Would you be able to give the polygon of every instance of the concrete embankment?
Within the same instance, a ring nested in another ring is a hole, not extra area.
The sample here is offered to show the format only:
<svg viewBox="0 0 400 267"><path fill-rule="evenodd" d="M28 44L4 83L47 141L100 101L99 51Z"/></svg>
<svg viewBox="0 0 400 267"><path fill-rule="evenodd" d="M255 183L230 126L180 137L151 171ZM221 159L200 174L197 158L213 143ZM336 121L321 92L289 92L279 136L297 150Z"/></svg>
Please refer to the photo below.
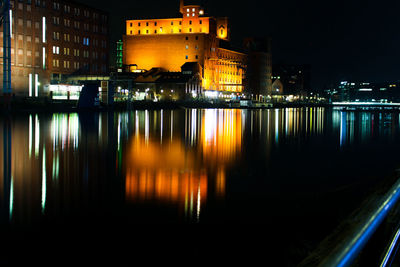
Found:
<svg viewBox="0 0 400 267"><path fill-rule="evenodd" d="M214 101L162 101L158 102L148 101L116 102L112 106L107 106L102 104L89 108L79 109L77 101L52 100L48 98L11 98L8 102L4 101L4 99L0 102L2 111L8 111L11 113L31 113L66 112L93 111L118 111L133 110L156 109L170 109L193 108L216 108L220 109L229 108L257 109L278 108L292 107L293 108L302 107L325 106L322 104L309 104L289 103L285 104L281 103L277 104L265 103L255 103L250 106L242 106L238 103Z"/></svg>

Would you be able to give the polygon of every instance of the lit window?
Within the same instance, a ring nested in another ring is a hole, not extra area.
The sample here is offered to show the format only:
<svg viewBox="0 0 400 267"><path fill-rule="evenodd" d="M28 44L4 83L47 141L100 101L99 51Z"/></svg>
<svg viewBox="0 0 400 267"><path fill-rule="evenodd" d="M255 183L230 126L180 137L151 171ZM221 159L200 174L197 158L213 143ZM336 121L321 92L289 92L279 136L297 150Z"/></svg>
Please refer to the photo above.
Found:
<svg viewBox="0 0 400 267"><path fill-rule="evenodd" d="M190 12L190 9L188 7L187 12Z"/></svg>
<svg viewBox="0 0 400 267"><path fill-rule="evenodd" d="M195 12L195 8L193 8L192 11Z"/></svg>
<svg viewBox="0 0 400 267"><path fill-rule="evenodd" d="M195 15L195 13L192 13L193 18Z"/></svg>

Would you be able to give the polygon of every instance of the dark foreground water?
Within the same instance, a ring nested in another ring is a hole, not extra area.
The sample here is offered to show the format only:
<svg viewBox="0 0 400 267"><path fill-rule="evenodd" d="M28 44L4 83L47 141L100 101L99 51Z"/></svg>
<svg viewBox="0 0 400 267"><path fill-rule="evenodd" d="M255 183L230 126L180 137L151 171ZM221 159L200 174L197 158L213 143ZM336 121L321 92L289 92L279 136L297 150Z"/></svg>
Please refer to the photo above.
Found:
<svg viewBox="0 0 400 267"><path fill-rule="evenodd" d="M400 113L380 112L344 112L319 108L247 110L186 110L136 111L124 113L41 114L1 118L0 161L0 265L38 264L56 266L123 266L182 265L189 266L217 264L224 265L235 263L247 266L295 266L318 246L319 242L336 228L382 181L391 177L400 164ZM9 143L11 151L7 154Z"/></svg>

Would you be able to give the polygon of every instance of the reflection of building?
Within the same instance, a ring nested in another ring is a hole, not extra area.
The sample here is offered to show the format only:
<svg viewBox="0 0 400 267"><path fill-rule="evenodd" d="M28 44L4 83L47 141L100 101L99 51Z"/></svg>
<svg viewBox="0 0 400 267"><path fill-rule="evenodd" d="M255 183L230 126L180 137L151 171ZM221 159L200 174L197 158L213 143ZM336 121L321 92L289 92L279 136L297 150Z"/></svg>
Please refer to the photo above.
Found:
<svg viewBox="0 0 400 267"><path fill-rule="evenodd" d="M152 116L150 112L137 112L134 124L136 129L129 143L124 162L126 170L126 178L125 183L126 199L130 202L144 202L162 204L171 204L176 205L187 214L198 214L209 197L224 197L226 188L226 167L233 163L240 153L242 142L242 114L240 110L194 110L185 113L185 139L187 146L180 138L183 129L174 129L174 125L181 125L178 117L174 117L172 110L169 117L166 112ZM194 207L191 212L189 207Z"/></svg>
<svg viewBox="0 0 400 267"><path fill-rule="evenodd" d="M12 76L12 92L17 95L34 96L44 95L48 93L48 86L51 82L58 83L67 75L75 73L86 74L104 74L108 72L108 16L105 12L71 1L53 1L37 0L35 1L11 1L12 11L12 29L11 52ZM4 75L0 75L1 84ZM3 43L3 39L1 35L0 42ZM3 56L3 50L1 50L0 55Z"/></svg>
<svg viewBox="0 0 400 267"><path fill-rule="evenodd" d="M222 111L216 110L205 110L202 120L201 143L203 150L203 156L209 163L213 165L215 164L221 166L230 162L240 153L242 142L242 111L237 109L227 110Z"/></svg>
<svg viewBox="0 0 400 267"><path fill-rule="evenodd" d="M124 40L123 63L126 65L136 65L138 69L147 70L154 68L160 68L166 71L179 72L184 64L190 62L197 62L202 68L201 85L206 90L213 90L239 93L243 91L244 68L246 59L246 55L242 53L228 48L223 44L229 40L229 31L227 18L217 18L205 16L204 11L200 5L185 5L181 0L180 10L183 16L179 18L157 19L126 20L126 35L124 35Z"/></svg>
<svg viewBox="0 0 400 267"><path fill-rule="evenodd" d="M206 202L208 187L208 179L207 172L196 165L193 154L187 152L185 148L179 140L175 139L162 145L144 135L136 134L136 136L132 139L127 151L125 164L127 168L125 186L126 198L128 202L138 202L142 201L176 205L184 209L185 214L199 214L202 204Z"/></svg>

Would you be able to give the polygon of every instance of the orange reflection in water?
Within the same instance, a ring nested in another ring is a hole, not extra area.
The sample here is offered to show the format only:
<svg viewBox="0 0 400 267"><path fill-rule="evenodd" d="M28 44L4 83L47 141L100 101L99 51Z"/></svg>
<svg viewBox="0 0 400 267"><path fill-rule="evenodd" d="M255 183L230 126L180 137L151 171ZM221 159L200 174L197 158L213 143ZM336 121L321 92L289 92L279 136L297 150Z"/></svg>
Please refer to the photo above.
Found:
<svg viewBox="0 0 400 267"><path fill-rule="evenodd" d="M165 140L159 139L157 129L146 131L142 135L139 129L131 139L127 147L125 160L126 172L125 189L127 201L132 203L139 202L152 202L176 205L185 211L185 214L200 214L201 207L206 203L209 192L214 192L215 196L219 198L225 197L226 191L226 167L233 162L241 150L242 142L242 114L240 110L203 110L197 115L192 112L186 113L185 121L195 121L187 124L191 127L188 132L194 134L199 133L198 139L193 136L186 136L186 141L178 137L179 129L174 129L175 136L169 137ZM169 124L167 116L160 120ZM154 125L150 120L143 125ZM184 143L190 143L190 146L185 146ZM190 140L198 140L194 142L186 142ZM201 129L195 129L199 125ZM177 126L182 125L177 122Z"/></svg>
<svg viewBox="0 0 400 267"><path fill-rule="evenodd" d="M209 162L221 166L231 162L240 151L242 144L242 117L241 110L234 109L232 110L213 110L205 110L202 119L202 127L200 143L201 143L204 158Z"/></svg>
<svg viewBox="0 0 400 267"><path fill-rule="evenodd" d="M162 145L150 140L146 142L144 137L136 137L131 142L128 149L126 162L127 166L126 181L126 197L128 201L139 201L150 200L173 204L187 204L188 201L194 199L197 205L203 204L205 202L207 195L208 184L206 171L196 167L194 158L192 153L186 151L180 141L174 140L169 143Z"/></svg>

